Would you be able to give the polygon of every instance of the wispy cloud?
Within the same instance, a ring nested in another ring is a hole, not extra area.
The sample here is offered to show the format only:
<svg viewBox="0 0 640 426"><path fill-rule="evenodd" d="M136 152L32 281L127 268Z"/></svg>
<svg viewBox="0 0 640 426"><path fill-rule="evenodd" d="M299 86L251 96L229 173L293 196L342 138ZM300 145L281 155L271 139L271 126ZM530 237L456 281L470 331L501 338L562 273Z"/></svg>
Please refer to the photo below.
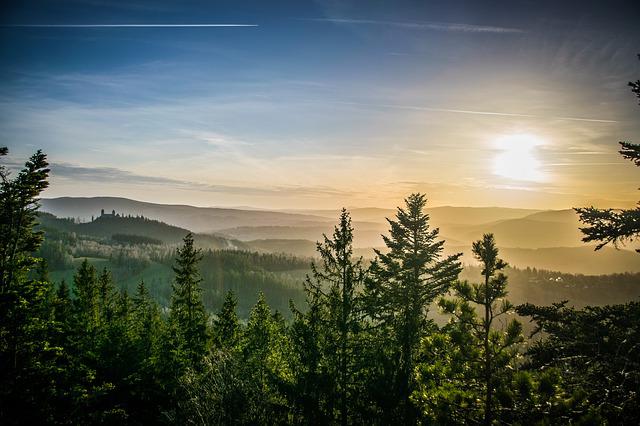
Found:
<svg viewBox="0 0 640 426"><path fill-rule="evenodd" d="M230 23L199 23L195 24L181 23L130 23L126 24L16 24L0 25L3 28L188 28L211 27L258 27L258 24Z"/></svg>
<svg viewBox="0 0 640 426"><path fill-rule="evenodd" d="M307 20L319 22L327 22L339 24L366 25L372 25L393 27L420 30L428 30L450 32L477 33L501 33L505 34L514 33L525 33L523 29L492 26L475 25L462 23L423 22L404 22L358 19L336 18L316 18Z"/></svg>
<svg viewBox="0 0 640 426"><path fill-rule="evenodd" d="M209 145L222 149L238 148L238 147L251 145L251 143L228 136L223 134L203 131L190 131L186 130L182 132L187 136L204 142Z"/></svg>
<svg viewBox="0 0 640 426"><path fill-rule="evenodd" d="M615 120L593 118L551 116L547 116L534 114L514 113L491 111L460 109L441 108L424 106L393 104L363 103L357 102L335 101L336 104L349 105L366 107L411 110L465 114L496 116L530 118L541 118L568 121L575 121L601 123L619 123Z"/></svg>
<svg viewBox="0 0 640 426"><path fill-rule="evenodd" d="M65 163L54 163L50 165L52 177L77 181L107 184L121 184L151 186L149 185L168 186L178 189L249 196L282 195L292 195L304 197L333 196L354 196L353 192L341 190L327 186L306 186L294 185L286 186L282 185L276 186L252 186L209 184L200 182L195 182L158 176L152 176L133 173L122 169L110 167L88 167ZM9 166L17 169L18 163L13 163Z"/></svg>

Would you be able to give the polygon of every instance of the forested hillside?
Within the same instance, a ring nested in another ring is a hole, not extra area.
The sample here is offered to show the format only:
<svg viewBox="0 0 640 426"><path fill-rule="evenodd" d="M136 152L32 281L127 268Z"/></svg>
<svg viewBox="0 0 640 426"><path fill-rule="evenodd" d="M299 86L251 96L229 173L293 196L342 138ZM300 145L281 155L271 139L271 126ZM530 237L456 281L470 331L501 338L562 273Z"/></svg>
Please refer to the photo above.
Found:
<svg viewBox="0 0 640 426"><path fill-rule="evenodd" d="M14 179L1 167L0 300L0 421L4 424L390 424L418 424L637 424L640 418L637 390L640 386L640 311L638 274L599 276L571 275L531 269L507 269L492 233L484 234L470 249L477 266L463 268L462 253L451 253L425 213L426 196L412 193L389 221L384 251L377 250L371 262L354 255L354 231L349 213L343 209L332 232L316 245L318 256L312 261L287 255L199 247L189 231L177 246L170 237L184 230L143 218L100 218L86 224L39 214L38 194L49 184L46 156L38 151Z"/></svg>
<svg viewBox="0 0 640 426"><path fill-rule="evenodd" d="M145 281L152 297L162 306L169 306L173 274L171 267L178 244L189 231L146 218L124 217L103 217L87 223L76 223L71 219L59 219L47 213L39 213L40 226L45 232L45 239L38 253L47 261L53 281L71 283L76 269L85 258L98 269L106 268L110 270L118 287L133 292L140 281ZM307 240L273 240L241 242L208 235L194 235L195 245L206 248L199 268L203 278L203 300L207 309L213 311L220 308L226 291L233 290L238 297L240 318L247 318L251 306L257 301L258 293L263 290L270 305L289 317L289 298L300 303L304 298L302 282L310 269L312 258L320 256L315 243ZM505 273L509 278L513 303L548 304L564 300L579 306L620 303L640 296L640 273L584 276L529 268L516 256L520 250L507 249L505 257L520 268L506 268ZM583 255L595 258L591 265L583 265L582 270L588 273L599 268L602 262L616 262L607 255L614 249L605 249L603 253L595 253L585 246ZM477 279L477 269L473 256L464 256L464 269L460 277ZM580 259L573 260L567 250L558 249L561 253L552 254L552 259L564 265L580 265ZM353 251L369 262L375 253L371 249ZM449 247L448 251L465 251L463 247ZM625 270L624 265L614 264L618 270ZM636 265L634 257L629 264ZM251 249L262 253L252 253Z"/></svg>
<svg viewBox="0 0 640 426"><path fill-rule="evenodd" d="M179 244L189 230L167 224L158 220L141 216L115 216L107 215L99 216L87 222L79 222L72 218L59 218L49 213L39 212L40 226L49 233L57 233L61 232L113 240L117 242L131 242L140 244L149 243ZM195 238L200 247L213 248L247 248L244 244L236 240L230 240L219 236L207 234L196 234ZM136 236L152 239L151 240L135 239ZM132 236L128 240L125 236ZM114 234L118 237L113 239Z"/></svg>
<svg viewBox="0 0 640 426"><path fill-rule="evenodd" d="M283 212L221 208L197 207L185 205L174 205L143 202L119 197L99 197L83 198L64 197L53 199L42 199L43 210L60 217L71 217L86 221L103 209L110 211L114 210L124 215L152 217L167 223L197 232L212 232L222 229L250 224L258 226L289 226L316 225L320 223L331 223L328 218L305 214L295 214Z"/></svg>

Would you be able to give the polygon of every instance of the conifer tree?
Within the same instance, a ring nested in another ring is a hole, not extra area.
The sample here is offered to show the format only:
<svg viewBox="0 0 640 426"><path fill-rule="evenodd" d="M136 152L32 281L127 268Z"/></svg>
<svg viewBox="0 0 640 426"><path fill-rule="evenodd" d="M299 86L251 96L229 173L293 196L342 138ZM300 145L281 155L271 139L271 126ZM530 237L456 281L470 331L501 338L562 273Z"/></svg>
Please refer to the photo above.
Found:
<svg viewBox="0 0 640 426"><path fill-rule="evenodd" d="M89 263L86 257L74 275L74 295L75 297L73 301L76 318L79 326L88 334L93 332L98 326L100 314L98 280L95 267ZM87 338L91 339L87 334Z"/></svg>
<svg viewBox="0 0 640 426"><path fill-rule="evenodd" d="M52 302L53 292L42 260L35 255L43 240L43 232L36 229L40 193L47 188L49 170L45 154L38 150L25 164L14 178L4 165L0 165L0 372L0 424L23 423L41 423L54 414L54 407L50 406L52 398L49 385L59 377L55 359L61 348L55 344L55 325L52 314ZM9 153L7 147L0 147L0 159Z"/></svg>
<svg viewBox="0 0 640 426"><path fill-rule="evenodd" d="M137 287L135 296L133 298L134 331L137 338L140 355L144 357L149 357L151 356L157 342L160 325L160 317L158 308L155 302L152 300L148 290L143 280L141 280Z"/></svg>
<svg viewBox="0 0 640 426"><path fill-rule="evenodd" d="M112 319L115 313L117 297L117 292L114 285L112 276L110 271L103 267L103 270L98 278L96 293L97 298L96 302L98 307L99 322L100 326L106 326Z"/></svg>
<svg viewBox="0 0 640 426"><path fill-rule="evenodd" d="M283 319L278 313L272 314L271 309L267 303L264 293L260 292L258 300L250 312L248 322L243 334L241 353L245 369L244 373L252 383L253 392L248 423L280 423L284 421L281 417L286 410L285 400L282 394L281 387L288 387L291 376L290 362L290 349Z"/></svg>
<svg viewBox="0 0 640 426"><path fill-rule="evenodd" d="M193 236L190 232L185 236L182 247L177 250L176 264L173 268L175 275L170 312L170 321L175 324L181 340L180 348L190 367L196 367L206 353L208 340L207 315L202 300L201 278L198 268L198 264L201 258L200 250L195 248Z"/></svg>
<svg viewBox="0 0 640 426"><path fill-rule="evenodd" d="M495 393L501 383L509 382L510 378L505 378L517 355L518 344L523 341L521 324L514 318L502 328L496 321L514 312L514 306L505 298L507 294L507 278L502 271L507 265L499 256L493 234L485 234L482 239L473 243L472 250L475 257L482 265L483 284L471 284L467 282L456 282L453 287L458 299L452 300L441 299L440 304L445 312L454 316L453 334L472 366L472 371L477 372L478 377L467 377L468 383L476 381L481 384L484 424L489 425L496 419L495 406ZM480 317L476 312L476 305L481 312Z"/></svg>
<svg viewBox="0 0 640 426"><path fill-rule="evenodd" d="M326 345L325 340L326 335L323 326L326 322L326 310L320 300L318 291L311 291L308 285L304 287L307 294L307 308L306 312L299 311L292 302L290 307L294 316L290 329L290 338L294 348L295 358L294 370L296 387L292 399L299 408L301 417L311 424L328 423L328 417L322 408L327 395L331 392L329 376L323 364L323 356Z"/></svg>
<svg viewBox="0 0 640 426"><path fill-rule="evenodd" d="M440 296L446 293L461 271L460 254L442 257L444 241L438 240L439 230L430 228L428 215L424 212L426 198L424 194L413 193L405 201L405 208L398 208L395 220L387 219L390 226L390 236L382 236L389 252L383 253L376 249L377 257L370 267L370 277L367 281L366 288L368 310L374 320L389 330L396 350L397 373L396 382L399 401L406 422L412 423L414 415L409 398L413 389L412 376L416 356L420 340L428 332L430 321L427 316L430 304Z"/></svg>
<svg viewBox="0 0 640 426"><path fill-rule="evenodd" d="M218 346L222 348L229 349L235 348L238 344L240 335L240 325L236 311L237 309L237 299L233 292L230 289L226 294L220 313L214 323L214 335Z"/></svg>
<svg viewBox="0 0 640 426"><path fill-rule="evenodd" d="M629 242L640 238L640 201L634 209L599 209L592 206L575 209L579 216L581 222L587 225L579 229L584 233L583 242L598 242L595 249L598 250L610 243L617 247L621 243ZM633 162L636 166L640 167L640 144L636 144L626 141L620 141L621 148L619 152L624 158ZM640 105L640 80L633 82L629 82L632 91L638 98ZM635 250L640 254L640 249Z"/></svg>
<svg viewBox="0 0 640 426"><path fill-rule="evenodd" d="M305 286L310 304L319 303L325 313L320 326L325 335L324 357L328 366L329 381L336 384L333 392L336 396L338 419L342 425L348 424L350 417L349 411L354 406L353 399L355 395L355 372L358 366L356 358L357 354L358 335L363 327L363 313L361 297L365 272L362 266L362 259L353 259L353 230L350 216L346 209L342 209L339 220L331 239L325 235L324 242L316 245L322 261L320 269L312 263L312 277L307 278ZM333 398L329 398L330 406Z"/></svg>

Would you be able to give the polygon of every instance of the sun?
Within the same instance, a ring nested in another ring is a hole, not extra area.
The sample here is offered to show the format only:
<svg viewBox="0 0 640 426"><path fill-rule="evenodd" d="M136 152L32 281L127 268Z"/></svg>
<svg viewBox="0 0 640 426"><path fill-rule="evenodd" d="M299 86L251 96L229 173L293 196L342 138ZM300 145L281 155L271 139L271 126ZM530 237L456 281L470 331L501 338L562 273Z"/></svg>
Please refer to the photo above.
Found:
<svg viewBox="0 0 640 426"><path fill-rule="evenodd" d="M502 136L494 140L494 145L500 152L494 157L493 168L493 174L510 179L520 181L539 182L544 181L546 177L541 168L541 164L536 155L536 148L545 144L542 139L530 134L512 134Z"/></svg>

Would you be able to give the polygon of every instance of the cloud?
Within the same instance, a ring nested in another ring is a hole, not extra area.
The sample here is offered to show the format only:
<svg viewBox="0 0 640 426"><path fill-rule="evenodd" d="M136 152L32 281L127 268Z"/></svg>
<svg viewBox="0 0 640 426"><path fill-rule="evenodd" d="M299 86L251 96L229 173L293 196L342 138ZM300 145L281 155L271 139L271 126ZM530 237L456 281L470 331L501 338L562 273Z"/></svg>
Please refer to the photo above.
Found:
<svg viewBox="0 0 640 426"><path fill-rule="evenodd" d="M251 196L282 195L292 195L304 197L316 197L353 196L354 192L341 190L326 186L267 186L263 187L210 184L188 181L157 176L141 175L117 168L109 167L88 167L65 163L53 163L50 165L52 177L75 181L110 184L170 186L177 189Z"/></svg>
<svg viewBox="0 0 640 426"><path fill-rule="evenodd" d="M182 132L187 136L197 140L200 140L211 146L221 149L231 149L251 145L251 143L231 137L230 136L218 133L203 131L190 131L186 130Z"/></svg>
<svg viewBox="0 0 640 426"><path fill-rule="evenodd" d="M320 22L329 22L339 24L364 25L371 25L384 26L408 29L441 31L448 32L479 33L499 33L503 34L524 33L525 31L521 29L491 26L474 25L470 24L458 23L424 22L402 22L358 19L336 18L317 18L313 19L304 19L306 20Z"/></svg>

